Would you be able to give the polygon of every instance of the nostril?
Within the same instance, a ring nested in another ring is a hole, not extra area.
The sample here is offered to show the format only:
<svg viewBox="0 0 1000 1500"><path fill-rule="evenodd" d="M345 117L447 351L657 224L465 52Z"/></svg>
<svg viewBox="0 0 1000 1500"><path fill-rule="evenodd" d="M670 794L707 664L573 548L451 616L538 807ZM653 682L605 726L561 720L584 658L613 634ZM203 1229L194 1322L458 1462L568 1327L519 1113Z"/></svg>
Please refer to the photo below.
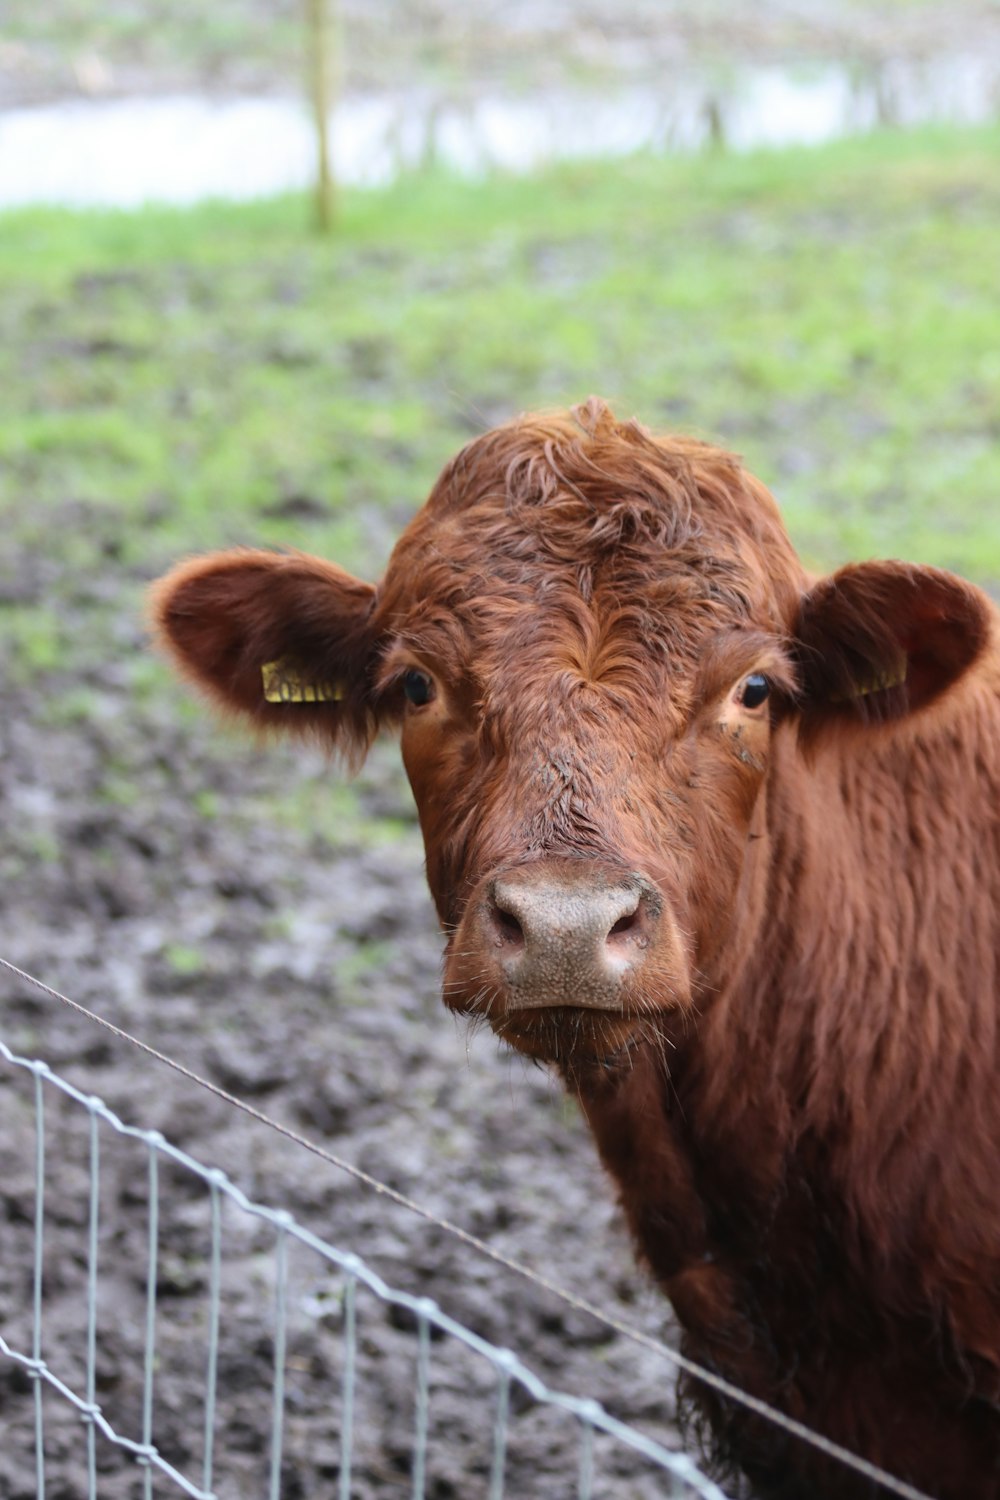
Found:
<svg viewBox="0 0 1000 1500"><path fill-rule="evenodd" d="M525 934L520 920L514 912L506 909L501 905L498 897L494 892L489 909L489 918L492 928L496 945L511 951L519 951L525 947Z"/></svg>
<svg viewBox="0 0 1000 1500"><path fill-rule="evenodd" d="M520 922L514 914L497 907L495 915L496 924L502 935L509 941L516 941L523 944L524 940L524 933Z"/></svg>
<svg viewBox="0 0 1000 1500"><path fill-rule="evenodd" d="M650 938L651 916L647 908L647 903L640 897L635 903L631 910L623 912L608 930L605 939L605 946L613 952L620 952L624 955L624 951L647 948Z"/></svg>
<svg viewBox="0 0 1000 1500"><path fill-rule="evenodd" d="M610 940L617 936L626 934L634 927L638 924L638 910L627 914L618 919L610 929L607 935Z"/></svg>

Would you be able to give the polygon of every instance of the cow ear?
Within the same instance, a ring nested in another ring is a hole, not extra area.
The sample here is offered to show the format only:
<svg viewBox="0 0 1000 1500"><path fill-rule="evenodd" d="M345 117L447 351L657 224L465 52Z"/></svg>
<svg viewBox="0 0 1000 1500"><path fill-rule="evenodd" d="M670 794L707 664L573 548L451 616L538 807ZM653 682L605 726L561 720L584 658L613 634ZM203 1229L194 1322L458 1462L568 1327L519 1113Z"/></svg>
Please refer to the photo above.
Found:
<svg viewBox="0 0 1000 1500"><path fill-rule="evenodd" d="M807 729L834 718L858 722L884 722L900 718L933 702L958 681L985 648L990 630L990 606L980 590L949 573L928 567L895 562L871 562L848 566L816 584L802 599L796 631L796 652L802 688L803 724Z"/></svg>
<svg viewBox="0 0 1000 1500"><path fill-rule="evenodd" d="M376 650L372 619L375 588L327 562L308 555L237 549L183 562L153 586L150 597L154 632L179 670L224 711L237 714L258 729L305 733L336 747L356 761L362 758L377 728L371 697L372 671Z"/></svg>

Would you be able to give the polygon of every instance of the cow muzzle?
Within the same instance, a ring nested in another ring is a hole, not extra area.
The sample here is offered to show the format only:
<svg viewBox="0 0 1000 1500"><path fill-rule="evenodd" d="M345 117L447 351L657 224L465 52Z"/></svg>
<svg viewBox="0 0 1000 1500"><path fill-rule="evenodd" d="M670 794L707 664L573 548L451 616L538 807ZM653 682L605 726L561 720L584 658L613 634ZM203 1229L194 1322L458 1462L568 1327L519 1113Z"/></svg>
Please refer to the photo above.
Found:
<svg viewBox="0 0 1000 1500"><path fill-rule="evenodd" d="M637 873L620 874L527 866L498 875L488 882L477 912L484 947L490 951L505 981L507 1011L524 1011L561 1005L612 1012L623 1010L623 979L642 964L659 927L663 901L653 884Z"/></svg>
<svg viewBox="0 0 1000 1500"><path fill-rule="evenodd" d="M676 920L658 885L642 873L601 861L551 857L494 871L478 884L450 941L445 970L444 998L449 1008L488 1022L497 1035L527 1055L550 1060L608 1056L644 1035L661 1035L665 1014L682 1006L690 994L689 967Z"/></svg>

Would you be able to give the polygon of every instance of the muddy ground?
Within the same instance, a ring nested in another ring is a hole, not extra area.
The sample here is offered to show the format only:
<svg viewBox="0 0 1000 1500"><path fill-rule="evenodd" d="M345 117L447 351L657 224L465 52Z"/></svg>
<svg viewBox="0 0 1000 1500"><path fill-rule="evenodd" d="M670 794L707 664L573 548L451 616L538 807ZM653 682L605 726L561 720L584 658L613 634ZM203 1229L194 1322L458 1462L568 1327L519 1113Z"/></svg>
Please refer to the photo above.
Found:
<svg viewBox="0 0 1000 1500"><path fill-rule="evenodd" d="M0 582L7 598L59 597L80 640L110 627L108 644L24 683L5 652L0 758L2 956L493 1245L658 1336L671 1337L669 1310L637 1274L615 1206L581 1122L545 1073L498 1053L485 1037L470 1048L438 1000L440 939L422 878L422 848L394 745L381 745L360 781L360 811L339 833L260 816L260 805L304 784L315 793L336 774L319 756L253 747L216 729L171 686L137 698L121 665L148 648L134 603L137 575L114 565L116 520L71 511L50 518L52 546L41 550L6 538ZM0 1035L16 1053L41 1057L87 1094L97 1093L127 1122L158 1130L205 1165L223 1167L250 1197L289 1210L311 1231L361 1255L393 1286L428 1296L487 1340L511 1348L553 1386L596 1398L649 1433L676 1445L669 1365L501 1269L17 979L0 972ZM269 1494L275 1282L274 1231L257 1219L225 1213L215 1483L220 1500ZM201 1482L209 1275L208 1194L187 1171L162 1168L153 1440L190 1483ZM146 1149L101 1130L97 1399L117 1432L141 1438L149 1206ZM343 1284L316 1256L303 1253L292 1261L282 1497L339 1495ZM43 1358L81 1399L86 1393L87 1124L84 1110L47 1088ZM363 1295L359 1301L359 1384L352 1497L409 1496L417 1340L408 1317ZM487 1495L496 1379L490 1365L447 1338L432 1343L430 1497L468 1500ZM35 1140L31 1078L0 1066L0 1329L13 1347L30 1354ZM576 1426L514 1394L505 1493L528 1500L576 1495ZM0 1494L7 1500L36 1497L33 1394L23 1371L0 1359ZM45 1497L82 1500L88 1495L86 1431L74 1409L45 1393ZM663 1473L601 1442L595 1496L642 1500L669 1493ZM114 1500L147 1494L141 1469L118 1448L97 1442L99 1495ZM92 540L108 527L105 577L75 576L64 539L83 526ZM150 1493L171 1498L182 1490L158 1477Z"/></svg>

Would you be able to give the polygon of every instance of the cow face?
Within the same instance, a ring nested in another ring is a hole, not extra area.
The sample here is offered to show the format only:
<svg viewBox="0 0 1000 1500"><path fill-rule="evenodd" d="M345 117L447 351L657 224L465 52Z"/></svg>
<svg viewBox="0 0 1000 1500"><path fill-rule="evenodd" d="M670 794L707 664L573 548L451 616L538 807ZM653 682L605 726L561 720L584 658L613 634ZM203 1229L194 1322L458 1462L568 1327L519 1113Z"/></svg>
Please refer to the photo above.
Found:
<svg viewBox="0 0 1000 1500"><path fill-rule="evenodd" d="M501 1037L536 1057L612 1056L635 1037L661 1033L664 1014L690 1004L692 981L727 928L765 778L773 723L794 690L781 615L794 613L801 575L769 502L743 482L735 463L693 448L663 452L632 428L617 454L583 454L573 433L545 451L545 434L519 430L486 439L445 472L428 505L397 546L380 592L375 625L384 645L376 691L401 719L403 756L417 802L426 844L428 877L448 939L444 995L451 1008L488 1020ZM712 503L713 488L728 501L739 490L767 537L760 549L735 547ZM615 482L607 467L615 458L622 473Z"/></svg>
<svg viewBox="0 0 1000 1500"><path fill-rule="evenodd" d="M982 647L962 583L943 574L883 564L849 570L811 592L769 495L732 458L702 444L655 440L593 402L576 419L522 420L474 441L444 471L427 504L401 538L377 590L314 558L236 552L185 565L160 585L153 604L160 631L184 671L260 725L305 729L357 754L380 724L397 724L426 844L428 877L447 940L444 999L527 1054L574 1068L623 1057L638 1040L664 1041L705 987L719 985L752 903L745 872L767 852L767 789L775 735L908 713L943 690Z"/></svg>

